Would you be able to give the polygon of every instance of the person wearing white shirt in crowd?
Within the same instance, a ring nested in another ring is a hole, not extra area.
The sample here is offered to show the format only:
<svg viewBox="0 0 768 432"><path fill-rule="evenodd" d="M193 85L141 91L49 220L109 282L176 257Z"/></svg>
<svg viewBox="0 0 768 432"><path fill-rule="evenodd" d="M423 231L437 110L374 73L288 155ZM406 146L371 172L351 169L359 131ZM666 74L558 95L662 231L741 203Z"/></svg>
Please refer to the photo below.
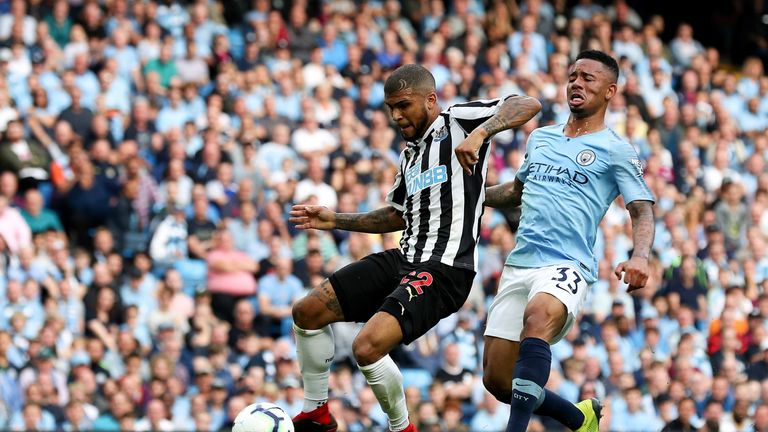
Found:
<svg viewBox="0 0 768 432"><path fill-rule="evenodd" d="M332 133L325 129L320 128L315 114L313 110L303 110L304 117L302 126L294 131L291 138L293 147L304 159L309 159L316 156L325 157L338 147L338 140ZM327 160L323 162L327 163Z"/></svg>
<svg viewBox="0 0 768 432"><path fill-rule="evenodd" d="M26 13L26 1L22 0L12 0L10 8L10 12L0 16L0 40L8 40L11 36L15 25L21 20L23 26L22 33L22 39L25 45L30 46L35 44L36 40L36 31L37 23L36 19Z"/></svg>
<svg viewBox="0 0 768 432"><path fill-rule="evenodd" d="M312 90L319 85L325 82L325 69L323 63L323 51L321 47L315 47L310 52L309 61L302 69L302 74L304 81L304 87L308 90Z"/></svg>
<svg viewBox="0 0 768 432"><path fill-rule="evenodd" d="M320 159L315 157L308 160L307 177L297 184L294 197L294 201L301 204L314 195L316 199L316 205L326 206L330 209L335 209L337 205L338 199L336 191L329 185L323 181L324 171Z"/></svg>

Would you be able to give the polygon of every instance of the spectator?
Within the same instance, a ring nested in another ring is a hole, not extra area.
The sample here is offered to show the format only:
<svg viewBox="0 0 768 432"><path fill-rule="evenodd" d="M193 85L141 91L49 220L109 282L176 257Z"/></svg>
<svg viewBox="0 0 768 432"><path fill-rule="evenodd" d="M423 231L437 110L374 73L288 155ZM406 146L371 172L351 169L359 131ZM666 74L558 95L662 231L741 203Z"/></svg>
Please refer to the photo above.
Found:
<svg viewBox="0 0 768 432"><path fill-rule="evenodd" d="M117 431L122 430L121 425L121 420L132 413L134 408L130 400L126 394L120 391L118 391L112 395L109 401L109 411L101 415L93 422L92 426L94 430L113 431Z"/></svg>
<svg viewBox="0 0 768 432"><path fill-rule="evenodd" d="M304 293L302 282L292 274L293 264L291 258L279 258L276 263L275 272L262 277L258 282L259 289L258 298L260 315L264 334L276 339L289 334L292 322L291 309L293 305Z"/></svg>
<svg viewBox="0 0 768 432"><path fill-rule="evenodd" d="M157 227L150 243L150 256L160 268L166 268L187 257L187 244L188 230L183 208L176 205L171 208L169 213Z"/></svg>
<svg viewBox="0 0 768 432"><path fill-rule="evenodd" d="M29 139L24 136L23 125L18 121L9 121L5 132L3 142L0 146L0 170L6 170L11 171L17 175L23 190L34 186L39 182L46 182L50 180L49 168L51 161L50 156L42 144L33 139Z"/></svg>
<svg viewBox="0 0 768 432"><path fill-rule="evenodd" d="M624 431L654 431L660 429L659 421L643 409L642 404L642 394L640 390L636 388L631 388L626 391L625 399L626 401L626 407L621 407L617 406L615 411L611 415L611 430Z"/></svg>
<svg viewBox="0 0 768 432"><path fill-rule="evenodd" d="M233 305L242 297L255 295L256 291L256 282L253 275L258 271L258 263L254 261L245 254L234 249L233 238L227 230L218 230L215 236L215 245L207 255L206 260L209 268L207 286L212 295L212 304L218 317L229 322L233 322Z"/></svg>
<svg viewBox="0 0 768 432"><path fill-rule="evenodd" d="M64 230L57 213L52 210L45 208L42 194L36 189L28 189L24 195L24 200L25 204L23 209L21 210L21 214L29 227L33 235L39 234L51 230L60 232Z"/></svg>
<svg viewBox="0 0 768 432"><path fill-rule="evenodd" d="M166 408L164 402L158 399L153 399L148 402L146 410L147 412L147 416L135 422L135 431L160 431L169 432L174 430L174 425L166 416Z"/></svg>
<svg viewBox="0 0 768 432"><path fill-rule="evenodd" d="M477 413L473 416L470 425L470 430L500 430L506 427L506 423L509 415L509 409L504 405L498 401L489 393L485 391L482 402Z"/></svg>
<svg viewBox="0 0 768 432"><path fill-rule="evenodd" d="M9 199L3 195L0 195L0 234L9 252L14 254L31 245L32 241L32 233L29 226L19 211L9 205Z"/></svg>
<svg viewBox="0 0 768 432"><path fill-rule="evenodd" d="M324 173L321 160L318 158L311 158L309 162L307 170L307 178L297 184L294 199L297 202L306 202L309 198L314 197L317 204L325 206L331 209L335 209L338 202L338 198L336 192L331 186L324 182Z"/></svg>
<svg viewBox="0 0 768 432"><path fill-rule="evenodd" d="M175 60L172 57L172 45L165 43L161 45L159 57L149 61L144 67L144 75L157 74L161 85L164 88L169 88L173 79L177 76L177 68Z"/></svg>
<svg viewBox="0 0 768 432"><path fill-rule="evenodd" d="M693 28L688 24L683 22L679 24L676 37L671 41L670 46L672 53L674 62L681 67L688 67L690 64L693 57L703 54L704 50L703 46L693 38Z"/></svg>

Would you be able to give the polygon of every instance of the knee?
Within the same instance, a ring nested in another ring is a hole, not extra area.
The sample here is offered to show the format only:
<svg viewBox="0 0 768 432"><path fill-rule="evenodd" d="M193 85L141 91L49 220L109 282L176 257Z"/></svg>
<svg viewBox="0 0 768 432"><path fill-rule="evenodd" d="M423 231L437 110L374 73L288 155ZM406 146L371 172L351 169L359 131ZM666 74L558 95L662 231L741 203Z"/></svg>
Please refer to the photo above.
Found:
<svg viewBox="0 0 768 432"><path fill-rule="evenodd" d="M511 400L512 384L511 379L507 380L499 379L499 377L492 374L485 374L483 377L483 382L485 389L500 402L507 404L509 404Z"/></svg>
<svg viewBox="0 0 768 432"><path fill-rule="evenodd" d="M292 307L292 316L294 324L300 328L306 330L316 330L322 328L329 323L320 322L321 312L310 297L307 296L296 302Z"/></svg>
<svg viewBox="0 0 768 432"><path fill-rule="evenodd" d="M359 335L353 342L352 350L356 360L360 366L366 366L374 363L384 357L387 353L382 351L371 338Z"/></svg>

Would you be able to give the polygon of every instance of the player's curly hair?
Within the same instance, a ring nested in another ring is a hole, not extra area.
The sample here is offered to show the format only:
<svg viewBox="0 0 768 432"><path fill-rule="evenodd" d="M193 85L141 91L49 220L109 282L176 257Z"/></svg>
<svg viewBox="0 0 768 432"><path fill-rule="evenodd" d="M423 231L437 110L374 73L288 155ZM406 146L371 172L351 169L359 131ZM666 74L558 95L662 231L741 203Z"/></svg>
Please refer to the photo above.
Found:
<svg viewBox="0 0 768 432"><path fill-rule="evenodd" d="M434 78L430 71L421 65L415 64L406 64L396 68L387 79L384 86L384 91L387 95L410 88L415 91L425 93L437 91Z"/></svg>
<svg viewBox="0 0 768 432"><path fill-rule="evenodd" d="M613 57L606 53L602 51L594 50L586 50L581 52L580 52L576 58L576 60L585 59L594 60L600 62L608 68L612 75L612 82L615 83L617 82L619 74L619 67L617 61Z"/></svg>

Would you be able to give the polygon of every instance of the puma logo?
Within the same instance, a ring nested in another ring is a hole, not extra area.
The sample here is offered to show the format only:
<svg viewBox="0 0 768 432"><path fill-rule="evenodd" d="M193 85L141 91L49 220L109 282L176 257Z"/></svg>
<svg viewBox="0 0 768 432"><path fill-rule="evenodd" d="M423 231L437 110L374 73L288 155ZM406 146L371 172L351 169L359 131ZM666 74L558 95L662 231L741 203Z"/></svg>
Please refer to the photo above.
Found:
<svg viewBox="0 0 768 432"><path fill-rule="evenodd" d="M416 296L412 291L412 287L409 286L407 287L406 288L407 293L408 291L409 297L408 301L410 302Z"/></svg>

